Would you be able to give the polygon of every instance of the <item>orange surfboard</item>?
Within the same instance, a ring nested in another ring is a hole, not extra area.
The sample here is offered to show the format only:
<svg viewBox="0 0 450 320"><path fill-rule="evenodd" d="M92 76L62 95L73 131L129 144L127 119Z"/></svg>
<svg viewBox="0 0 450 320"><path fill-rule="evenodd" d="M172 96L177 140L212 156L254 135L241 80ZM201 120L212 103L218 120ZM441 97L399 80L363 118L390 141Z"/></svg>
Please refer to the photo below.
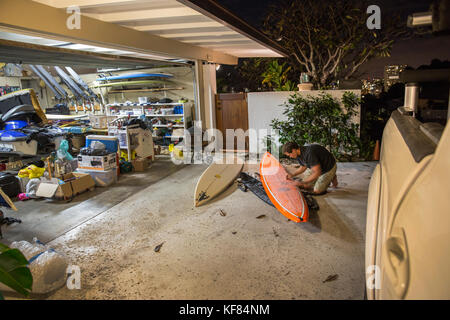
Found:
<svg viewBox="0 0 450 320"><path fill-rule="evenodd" d="M276 208L286 217L295 222L307 222L309 214L308 207L304 197L300 190L290 181L286 179L287 173L284 168L274 156L267 152L266 152L263 157L260 164L260 175L262 184L268 196Z"/></svg>

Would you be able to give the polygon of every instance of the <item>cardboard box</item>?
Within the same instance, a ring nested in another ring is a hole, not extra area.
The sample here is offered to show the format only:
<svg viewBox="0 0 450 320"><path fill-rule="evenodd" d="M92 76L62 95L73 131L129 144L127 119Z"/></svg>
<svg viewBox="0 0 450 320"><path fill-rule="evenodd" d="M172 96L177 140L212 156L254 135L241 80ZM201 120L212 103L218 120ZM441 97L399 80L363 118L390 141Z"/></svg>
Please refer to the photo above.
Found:
<svg viewBox="0 0 450 320"><path fill-rule="evenodd" d="M93 170L106 171L117 167L116 153L111 153L104 156L94 156L78 155L77 160L78 158L78 169Z"/></svg>
<svg viewBox="0 0 450 320"><path fill-rule="evenodd" d="M117 182L118 178L116 169L112 169L107 171L91 170L89 170L77 169L77 172L86 173L88 173L92 177L95 182L96 186L101 187L107 187Z"/></svg>
<svg viewBox="0 0 450 320"><path fill-rule="evenodd" d="M149 164L149 160L146 158L139 158L139 157L131 161L135 172L142 172L146 170L148 168Z"/></svg>
<svg viewBox="0 0 450 320"><path fill-rule="evenodd" d="M40 197L62 199L69 199L87 190L93 189L95 187L95 183L93 179L89 174L75 172L64 175L62 180L54 178L51 179L41 178L41 182L36 193L36 196ZM60 184L63 179L64 183Z"/></svg>
<svg viewBox="0 0 450 320"><path fill-rule="evenodd" d="M78 150L85 146L85 139L84 135L73 135L72 139L71 137L73 148L74 148Z"/></svg>
<svg viewBox="0 0 450 320"><path fill-rule="evenodd" d="M62 179L64 175L72 172L76 170L78 166L78 162L76 158L72 160L66 160L62 162L58 161L55 162L53 170L53 177L57 178Z"/></svg>
<svg viewBox="0 0 450 320"><path fill-rule="evenodd" d="M89 115L90 124L92 128L97 129L101 129L106 128L108 127L108 123L113 120L116 119L114 116L98 115Z"/></svg>

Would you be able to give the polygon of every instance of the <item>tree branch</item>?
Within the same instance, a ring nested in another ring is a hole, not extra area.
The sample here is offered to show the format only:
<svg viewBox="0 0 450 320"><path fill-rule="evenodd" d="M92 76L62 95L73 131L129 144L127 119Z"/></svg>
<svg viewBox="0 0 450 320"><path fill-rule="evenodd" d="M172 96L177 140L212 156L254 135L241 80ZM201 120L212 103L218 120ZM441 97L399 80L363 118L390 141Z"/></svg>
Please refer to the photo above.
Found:
<svg viewBox="0 0 450 320"><path fill-rule="evenodd" d="M292 54L301 65L305 66L305 69L306 67L308 73L310 73L311 72L308 65L301 60L295 52L292 53Z"/></svg>

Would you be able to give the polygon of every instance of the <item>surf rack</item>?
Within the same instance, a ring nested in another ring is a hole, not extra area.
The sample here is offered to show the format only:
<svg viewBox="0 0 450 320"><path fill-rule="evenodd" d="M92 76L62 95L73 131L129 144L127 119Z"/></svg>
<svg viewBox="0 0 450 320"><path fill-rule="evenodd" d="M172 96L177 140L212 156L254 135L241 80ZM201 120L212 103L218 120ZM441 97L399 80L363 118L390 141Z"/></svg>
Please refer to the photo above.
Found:
<svg viewBox="0 0 450 320"><path fill-rule="evenodd" d="M69 74L68 74L61 68L55 65L54 68L61 81L72 93L74 97L70 97L66 91L53 76L50 72L45 69L42 65L29 65L32 70L45 84L53 93L57 102L70 102L72 106L74 106L76 112L78 112L78 105L81 104L84 111L86 111L86 105L89 105L89 110L94 111L94 101L97 101L101 106L103 103L101 99L97 96L81 78L71 67L65 67ZM72 78L68 75L72 76Z"/></svg>

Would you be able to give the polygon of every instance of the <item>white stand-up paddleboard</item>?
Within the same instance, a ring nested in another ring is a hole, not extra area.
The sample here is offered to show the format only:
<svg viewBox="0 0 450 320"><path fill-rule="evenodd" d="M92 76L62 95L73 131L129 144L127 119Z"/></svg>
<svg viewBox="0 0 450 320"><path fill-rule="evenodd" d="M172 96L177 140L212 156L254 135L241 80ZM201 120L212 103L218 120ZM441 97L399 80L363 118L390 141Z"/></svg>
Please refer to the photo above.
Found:
<svg viewBox="0 0 450 320"><path fill-rule="evenodd" d="M217 163L213 163L205 170L198 180L194 195L194 206L199 206L207 202L225 190L229 186L230 186L233 182L239 175L243 167L243 163L223 164Z"/></svg>

